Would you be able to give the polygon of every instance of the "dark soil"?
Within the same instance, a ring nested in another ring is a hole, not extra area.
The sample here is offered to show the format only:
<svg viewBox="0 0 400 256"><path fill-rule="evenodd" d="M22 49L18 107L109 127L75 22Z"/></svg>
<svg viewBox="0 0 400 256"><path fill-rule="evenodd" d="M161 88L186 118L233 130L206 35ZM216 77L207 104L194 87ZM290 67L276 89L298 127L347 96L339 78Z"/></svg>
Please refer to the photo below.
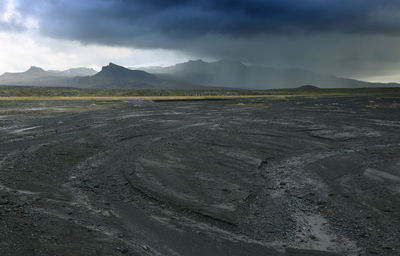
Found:
<svg viewBox="0 0 400 256"><path fill-rule="evenodd" d="M283 99L249 99L214 101L137 102L67 101L0 101L0 255L277 255L400 255L400 99L356 96L310 98L298 97Z"/></svg>

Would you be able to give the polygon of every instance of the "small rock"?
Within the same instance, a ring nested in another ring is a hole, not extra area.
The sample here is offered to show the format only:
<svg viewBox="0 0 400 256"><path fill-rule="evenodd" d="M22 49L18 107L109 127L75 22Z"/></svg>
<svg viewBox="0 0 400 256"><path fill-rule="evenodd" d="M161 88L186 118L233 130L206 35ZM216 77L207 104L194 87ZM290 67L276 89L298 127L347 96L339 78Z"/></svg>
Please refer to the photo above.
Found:
<svg viewBox="0 0 400 256"><path fill-rule="evenodd" d="M227 193L231 192L228 188L223 188L222 191L225 192L229 192Z"/></svg>
<svg viewBox="0 0 400 256"><path fill-rule="evenodd" d="M0 198L0 205L5 205L9 204L9 202L8 198Z"/></svg>

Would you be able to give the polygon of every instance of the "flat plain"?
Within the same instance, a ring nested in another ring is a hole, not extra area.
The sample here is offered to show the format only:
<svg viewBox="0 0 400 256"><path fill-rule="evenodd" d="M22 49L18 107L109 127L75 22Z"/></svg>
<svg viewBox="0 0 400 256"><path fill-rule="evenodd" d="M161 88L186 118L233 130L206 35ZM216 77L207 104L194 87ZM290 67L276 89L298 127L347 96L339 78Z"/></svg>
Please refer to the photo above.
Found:
<svg viewBox="0 0 400 256"><path fill-rule="evenodd" d="M10 98L0 101L0 231L0 255L372 255L398 255L400 248L400 97L387 95L320 95L315 96L220 98L190 100L177 98L161 101L155 98L146 100L117 98L39 100Z"/></svg>

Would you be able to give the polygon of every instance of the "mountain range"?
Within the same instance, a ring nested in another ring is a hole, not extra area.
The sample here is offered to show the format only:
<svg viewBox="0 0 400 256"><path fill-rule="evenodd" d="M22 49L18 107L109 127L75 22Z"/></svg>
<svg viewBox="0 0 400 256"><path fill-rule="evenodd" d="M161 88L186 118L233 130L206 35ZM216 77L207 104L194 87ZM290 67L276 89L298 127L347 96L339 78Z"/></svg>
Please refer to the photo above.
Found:
<svg viewBox="0 0 400 256"><path fill-rule="evenodd" d="M186 89L203 88L203 85L196 85L186 81L182 81L166 75L156 75L140 70L131 70L112 63L103 67L99 73L92 69L82 68L71 69L64 71L53 71L55 70L46 71L38 67L30 67L26 72L12 73L7 72L0 76L0 85L32 86L57 87L99 88L112 88L135 89Z"/></svg>
<svg viewBox="0 0 400 256"><path fill-rule="evenodd" d="M133 70L112 63L103 67L100 72L87 68L77 68L60 71L51 70L46 71L38 67L32 67L25 72L15 73L5 73L0 76L0 85L48 86L61 86L85 88L112 88L135 89L183 89L228 88L251 89L266 89L295 88L306 84L324 88L349 88L372 87L389 87L400 86L395 83L373 83L338 77L332 75L319 73L301 69L284 69L256 66L249 66L237 61L230 61L226 60L214 62L205 62L200 60L177 64L169 67L160 67L142 68Z"/></svg>
<svg viewBox="0 0 400 256"><path fill-rule="evenodd" d="M91 68L87 68L82 67L78 68L71 68L67 70L62 71L54 70L49 70L49 72L63 76L71 77L82 76L91 76L96 74L97 72L97 71Z"/></svg>
<svg viewBox="0 0 400 256"><path fill-rule="evenodd" d="M58 86L63 85L67 85L68 81L68 77L52 72L46 71L41 68L32 66L27 71L23 72L15 73L11 73L7 72L0 76L0 84L5 85L28 85L47 86L51 86L53 85Z"/></svg>
<svg viewBox="0 0 400 256"><path fill-rule="evenodd" d="M372 87L390 87L399 86L399 84L393 83L374 83L351 79L338 77L328 74L319 73L301 69L283 69L267 67L246 65L238 61L234 61L224 60L210 63L200 60L195 61L190 61L172 66L168 67L152 67L144 70L156 74L168 74L193 83L202 85L248 89L266 89L289 88L296 88L303 85L314 85L320 88L349 88Z"/></svg>

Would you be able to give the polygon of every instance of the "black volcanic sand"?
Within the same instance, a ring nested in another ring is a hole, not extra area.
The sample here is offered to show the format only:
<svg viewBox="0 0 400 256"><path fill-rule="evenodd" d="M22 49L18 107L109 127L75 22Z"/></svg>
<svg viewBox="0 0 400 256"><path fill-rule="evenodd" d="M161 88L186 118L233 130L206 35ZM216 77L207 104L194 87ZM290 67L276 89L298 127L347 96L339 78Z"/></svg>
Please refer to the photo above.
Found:
<svg viewBox="0 0 400 256"><path fill-rule="evenodd" d="M140 102L64 101L0 101L0 255L292 255L400 255L400 98L339 97L256 99L213 101Z"/></svg>

